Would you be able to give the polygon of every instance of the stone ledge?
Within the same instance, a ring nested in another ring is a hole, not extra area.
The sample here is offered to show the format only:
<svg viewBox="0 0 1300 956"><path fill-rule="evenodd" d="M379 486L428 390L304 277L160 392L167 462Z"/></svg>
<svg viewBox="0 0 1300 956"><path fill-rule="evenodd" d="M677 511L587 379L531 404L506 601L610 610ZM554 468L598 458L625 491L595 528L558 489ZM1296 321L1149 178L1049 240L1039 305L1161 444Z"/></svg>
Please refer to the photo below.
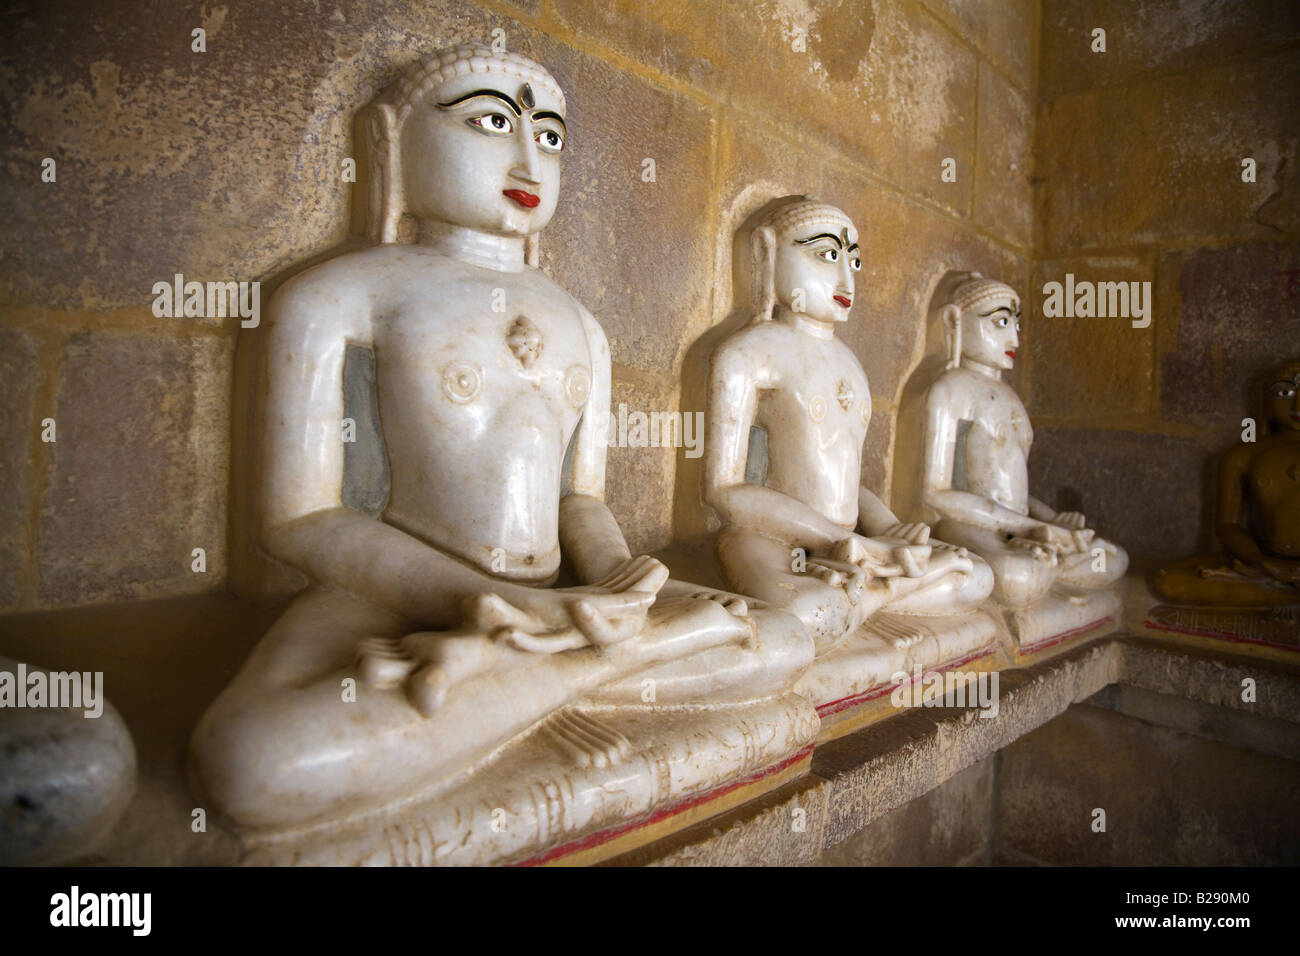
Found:
<svg viewBox="0 0 1300 956"><path fill-rule="evenodd" d="M1172 642L1113 635L1000 676L1000 709L997 718L980 718L976 709L911 710L858 732L817 747L809 777L790 786L799 788L698 826L611 863L675 865L719 865L806 864L895 809L931 791L949 779L1111 685L1135 688L1277 721L1300 724L1300 670L1265 660L1225 657ZM1252 676L1257 682L1257 704L1241 701L1241 679ZM794 807L806 809L806 832L792 833ZM753 855L737 853L742 848L753 848Z"/></svg>
<svg viewBox="0 0 1300 956"><path fill-rule="evenodd" d="M1025 666L1000 672L999 716L982 720L975 709L913 709L817 747L809 774L753 801L606 862L615 865L791 865L812 863L831 847L1110 685L1116 684L1225 709L1245 720L1258 716L1280 724L1273 736L1300 722L1300 667L1249 654L1233 645L1214 650L1167 638L1110 635L1048 651ZM220 594L200 597L0 618L0 651L53 669L104 669L106 693L131 728L141 760L138 796L92 862L120 865L208 865L234 862L238 854L233 839L210 820L206 834L191 832L192 799L184 780L184 756L191 727L275 616ZM1248 677L1256 681L1256 704L1241 701L1241 682Z"/></svg>

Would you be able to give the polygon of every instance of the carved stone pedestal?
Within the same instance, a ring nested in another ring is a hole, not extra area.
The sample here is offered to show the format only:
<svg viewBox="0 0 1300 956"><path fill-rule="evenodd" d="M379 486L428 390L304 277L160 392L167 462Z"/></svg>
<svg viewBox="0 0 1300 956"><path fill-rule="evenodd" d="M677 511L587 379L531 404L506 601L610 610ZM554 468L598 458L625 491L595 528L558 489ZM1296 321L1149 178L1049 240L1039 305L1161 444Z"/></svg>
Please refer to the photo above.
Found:
<svg viewBox="0 0 1300 956"><path fill-rule="evenodd" d="M1225 644L1235 645L1233 651L1257 654L1279 660L1294 662L1300 661L1300 606L1259 609L1231 609L1155 604L1148 609L1142 619L1141 630L1152 635L1167 638L1172 636L1190 643L1226 649Z"/></svg>
<svg viewBox="0 0 1300 956"><path fill-rule="evenodd" d="M555 714L498 752L487 766L441 792L330 826L246 837L245 863L260 865L390 865L589 864L623 853L745 802L806 772L818 726L816 712L805 699L792 694L777 699L734 706L697 709L570 707Z"/></svg>
<svg viewBox="0 0 1300 956"><path fill-rule="evenodd" d="M1017 662L1076 639L1094 638L1115 632L1121 625L1121 597L1116 589L1072 591L1058 586L1033 605L1022 609L1009 609L1004 612L1009 630L1017 645Z"/></svg>
<svg viewBox="0 0 1300 956"><path fill-rule="evenodd" d="M795 688L815 703L822 722L820 741L830 740L897 712L890 699L893 689L912 680L914 674L965 668L976 672L998 666L997 623L981 610L963 614L939 617L877 613L842 644L815 661Z"/></svg>

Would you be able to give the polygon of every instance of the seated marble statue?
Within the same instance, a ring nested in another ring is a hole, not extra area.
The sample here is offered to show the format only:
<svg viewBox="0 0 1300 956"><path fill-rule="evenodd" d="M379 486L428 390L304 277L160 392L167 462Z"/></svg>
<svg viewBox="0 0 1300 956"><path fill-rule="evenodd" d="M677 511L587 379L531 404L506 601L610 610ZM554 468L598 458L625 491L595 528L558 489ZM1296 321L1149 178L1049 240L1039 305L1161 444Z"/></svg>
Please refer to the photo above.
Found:
<svg viewBox="0 0 1300 956"><path fill-rule="evenodd" d="M1121 547L1097 537L1080 512L1058 512L1029 494L1028 457L1033 435L1027 412L1015 391L1002 380L1002 373L1015 367L1021 321L1020 297L1009 285L974 274L955 289L942 312L949 348L948 363L925 395L924 503L940 515L935 533L982 556L994 570L994 598L1009 608L1025 608L1037 602L1056 584L1074 594L1104 587L1120 579L1127 568L1127 555Z"/></svg>
<svg viewBox="0 0 1300 956"><path fill-rule="evenodd" d="M199 724L192 742L194 783L227 819L252 830L328 821L431 793L474 770L509 741L576 699L644 705L638 675L656 673L658 705L711 705L784 693L812 656L812 640L791 615L749 610L742 601L665 586L668 570L651 557L633 557L603 497L611 368L607 339L589 312L530 262L526 250L556 210L566 133L564 96L549 72L527 58L463 45L425 59L406 71L375 107L368 130L375 174L371 248L342 255L298 275L279 289L269 309L260 433L259 525L264 549L314 582L279 618ZM343 363L349 344L374 350L381 426L390 465L390 498L378 519L344 507ZM415 219L415 242L397 243L403 216ZM579 584L556 588L563 554ZM339 691L350 679L357 685L353 701Z"/></svg>
<svg viewBox="0 0 1300 956"><path fill-rule="evenodd" d="M1273 370L1264 377L1263 400L1268 432L1254 442L1244 442L1223 456L1218 472L1216 533L1224 549L1220 552L1192 557L1154 573L1152 587L1161 596L1180 603L1241 608L1300 605L1300 361L1292 361Z"/></svg>
<svg viewBox="0 0 1300 956"><path fill-rule="evenodd" d="M861 262L857 230L847 215L833 206L804 198L777 206L752 233L759 310L750 324L724 341L713 354L710 368L704 494L724 523L715 548L728 587L794 613L808 626L822 655L882 607L898 613L953 614L978 606L990 593L993 574L980 558L931 537L928 524L901 522L878 497L861 484L861 453L872 413L868 377L850 348L835 337L836 326L848 321ZM754 477L750 429L761 429L766 437L766 474Z"/></svg>

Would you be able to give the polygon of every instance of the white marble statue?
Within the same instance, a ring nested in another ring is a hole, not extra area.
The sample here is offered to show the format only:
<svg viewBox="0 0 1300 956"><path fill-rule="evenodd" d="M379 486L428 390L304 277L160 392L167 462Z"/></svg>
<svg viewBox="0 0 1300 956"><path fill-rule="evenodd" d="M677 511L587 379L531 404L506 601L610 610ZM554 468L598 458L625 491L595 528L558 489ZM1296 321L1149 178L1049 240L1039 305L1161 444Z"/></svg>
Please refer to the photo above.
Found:
<svg viewBox="0 0 1300 956"><path fill-rule="evenodd" d="M809 746L817 717L789 688L813 655L811 639L795 618L679 584L651 557L633 557L603 497L611 365L606 337L587 310L534 266L530 249L556 209L566 135L564 96L550 73L530 59L463 45L426 59L405 72L374 108L368 128L374 173L371 249L338 256L288 281L271 303L265 361L258 533L267 552L313 580L275 624L194 732L195 786L247 836L307 828L313 833L271 859L490 862L528 854L774 765ZM381 425L391 472L391 497L378 519L343 507L342 368L349 344L374 350ZM555 588L563 555L580 584ZM414 243L397 244L403 216L415 220Z"/></svg>
<svg viewBox="0 0 1300 956"><path fill-rule="evenodd" d="M862 452L872 409L868 378L852 350L835 337L836 328L849 320L861 258L856 228L844 211L807 198L780 203L752 233L758 312L748 325L723 341L711 358L703 495L724 522L716 541L716 555L728 587L796 614L811 630L822 658L882 609L898 615L956 615L976 608L990 595L992 572L981 559L933 537L928 524L902 522L861 480ZM890 649L868 666L870 675L854 675L852 661L841 661L839 677L809 693L819 702L876 684L905 663ZM758 428L766 440L765 463L755 462L751 433ZM924 666L931 666L959 649L934 645ZM989 621L968 632L969 639L986 643L993 637Z"/></svg>
<svg viewBox="0 0 1300 956"><path fill-rule="evenodd" d="M993 569L996 581L994 599L1019 613L1021 645L1083 627L1116 610L1112 594L1089 609L1088 595L1120 579L1127 568L1127 556L1121 547L1097 537L1082 514L1057 511L1029 494L1028 457L1033 435L1026 409L1013 389L1002 380L1003 372L1012 369L1018 352L1021 312L1019 296L1009 285L974 274L956 288L941 312L948 343L948 363L925 393L924 503L941 517L935 529L945 539L982 555ZM1052 588L1067 601L1048 600L1036 621L1031 609L1047 599Z"/></svg>

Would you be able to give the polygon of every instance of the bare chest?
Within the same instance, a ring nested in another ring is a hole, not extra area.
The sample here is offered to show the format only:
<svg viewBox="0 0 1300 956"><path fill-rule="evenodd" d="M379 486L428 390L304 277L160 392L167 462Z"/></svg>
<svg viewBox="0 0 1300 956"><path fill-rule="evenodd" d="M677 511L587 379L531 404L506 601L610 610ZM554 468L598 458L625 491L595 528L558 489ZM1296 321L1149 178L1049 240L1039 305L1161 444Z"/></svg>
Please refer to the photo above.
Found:
<svg viewBox="0 0 1300 956"><path fill-rule="evenodd" d="M1300 521L1300 443L1292 442L1261 450L1254 456L1247 471L1247 478L1254 500L1265 507L1287 507L1298 512L1296 520Z"/></svg>
<svg viewBox="0 0 1300 956"><path fill-rule="evenodd" d="M481 295L460 295L451 300L414 303L393 312L376 332L375 349L382 401L389 406L414 404L438 418L472 422L499 421L513 409L522 413L548 411L561 425L576 422L592 388L592 364L581 320L572 309L561 308L539 296L509 295L495 299L489 288Z"/></svg>
<svg viewBox="0 0 1300 956"><path fill-rule="evenodd" d="M808 440L823 446L842 441L857 449L861 448L871 417L871 398L866 376L857 364L841 360L841 356L808 355L793 349L789 354L774 357L766 389L761 389L758 412L759 423L772 432L805 436Z"/></svg>

